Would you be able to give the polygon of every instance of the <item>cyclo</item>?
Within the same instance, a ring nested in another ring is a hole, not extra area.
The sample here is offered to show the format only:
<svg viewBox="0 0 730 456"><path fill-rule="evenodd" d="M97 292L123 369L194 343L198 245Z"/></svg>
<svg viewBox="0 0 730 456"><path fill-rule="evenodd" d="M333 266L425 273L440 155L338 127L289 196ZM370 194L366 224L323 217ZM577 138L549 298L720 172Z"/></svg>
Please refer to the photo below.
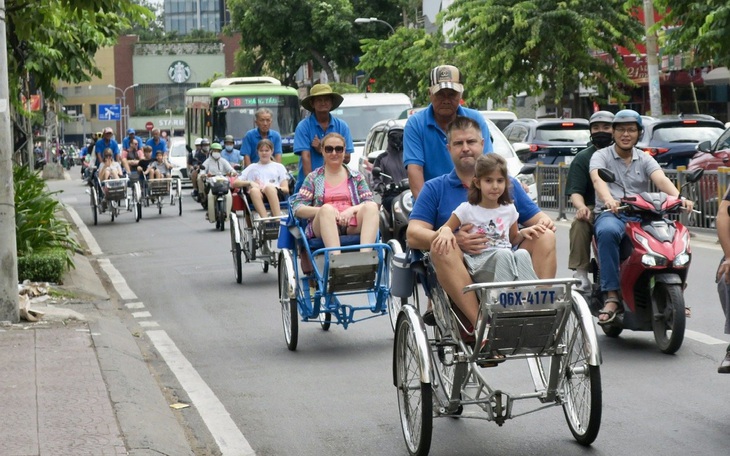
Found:
<svg viewBox="0 0 730 456"><path fill-rule="evenodd" d="M371 244L360 244L359 235L340 235L340 247L327 248L319 238L308 239L304 232L308 221L294 217L290 198L287 219L282 219L280 225L278 268L279 298L281 306L285 340L289 350L296 350L298 339L299 317L305 322L319 322L323 330L329 330L331 323L340 325L346 330L350 324L386 314L390 292L390 256L392 252L390 245L378 242ZM366 298L367 304L344 304L345 298ZM370 315L358 318L354 315L359 311L370 311ZM372 248L370 252L359 252L364 248ZM335 250L340 250L343 254L333 255Z"/></svg>
<svg viewBox="0 0 730 456"><path fill-rule="evenodd" d="M277 269L279 260L279 253L273 244L279 236L281 216L269 216L264 218L254 217L255 210L245 191L241 189L232 195L232 209L230 216L231 251L233 259L235 277L237 283L242 283L242 252L246 263L260 261L264 274L268 272L270 265ZM283 200L280 205L282 211L288 210L288 202ZM267 212L270 206L266 202Z"/></svg>
<svg viewBox="0 0 730 456"><path fill-rule="evenodd" d="M94 225L98 224L98 215L108 211L111 215L112 222L120 215L122 207L129 212L133 212L137 223L141 217L141 190L139 182L130 182L130 178L126 177L115 179L108 179L101 182L95 170L91 178L90 189L88 190ZM127 190L131 188L131 192Z"/></svg>
<svg viewBox="0 0 730 456"><path fill-rule="evenodd" d="M182 192L181 183L179 178L169 178L151 179L145 178L143 181L144 186L143 191L143 198L145 207L154 206L158 207L158 214L162 214L162 208L168 201L171 206L178 205L178 215L182 216Z"/></svg>
<svg viewBox="0 0 730 456"><path fill-rule="evenodd" d="M436 325L428 334L418 309L408 302L403 304L397 318L393 359L393 381L397 391L402 430L409 453L413 455L426 455L430 451L433 417L464 417L494 421L501 427L506 420L554 405L562 406L571 433L580 444L591 445L599 431L602 408L600 372L601 356L590 311L583 297L570 289L577 279L548 279L528 281L477 283L465 287L463 292L476 291L480 304L480 325L473 330L474 341L466 341L462 333L467 329L438 281L428 253L419 261L406 260L403 253L397 253L394 259L392 294L400 298L411 297L416 271L420 276L425 293L432 302ZM503 355L506 364L521 359L526 360L534 389L524 393L513 393L491 385L481 366L494 367L494 353ZM539 406L517 413L515 402L533 398L541 402ZM475 412L461 416L466 406ZM477 352L472 346L485 347Z"/></svg>

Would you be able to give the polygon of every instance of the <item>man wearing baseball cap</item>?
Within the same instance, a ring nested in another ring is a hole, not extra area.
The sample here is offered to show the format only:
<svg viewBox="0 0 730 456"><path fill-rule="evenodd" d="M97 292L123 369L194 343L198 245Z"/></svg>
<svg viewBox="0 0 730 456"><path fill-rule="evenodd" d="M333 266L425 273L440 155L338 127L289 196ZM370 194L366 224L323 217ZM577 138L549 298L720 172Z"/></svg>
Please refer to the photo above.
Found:
<svg viewBox="0 0 730 456"><path fill-rule="evenodd" d="M354 151L354 147L349 127L346 122L331 115L331 111L337 108L343 101L342 95L334 92L328 84L315 84L311 89L310 94L301 101L301 106L312 114L300 122L296 127L294 141L294 153L300 156L298 175L295 191L299 189L305 177L316 168L323 166L324 158L319 151L320 141L325 135L335 132L341 134L345 139L345 163L349 162L350 154Z"/></svg>
<svg viewBox="0 0 730 456"><path fill-rule="evenodd" d="M119 146L117 142L113 139L114 135L112 128L108 127L105 127L102 132L102 137L98 139L95 145L94 150L97 157L97 163L99 164L103 163L103 156L104 152L107 148L111 149L113 156L113 160L119 162L121 158Z"/></svg>
<svg viewBox="0 0 730 456"><path fill-rule="evenodd" d="M459 116L471 117L479 124L484 141L483 151L487 153L493 150L488 127L482 115L476 110L465 108L460 105L463 90L462 77L458 68L451 65L441 65L431 69L429 94L431 102L427 108L420 111L409 118L404 130L403 146L404 152L404 164L407 168L410 187L414 197L418 196L425 181L449 173L455 168L447 146L446 127Z"/></svg>
<svg viewBox="0 0 730 456"><path fill-rule="evenodd" d="M127 131L127 137L124 138L122 142L122 149L125 150L129 150L130 144L130 143L136 136L136 132L133 128L129 128ZM138 145L141 144L141 141L138 141Z"/></svg>

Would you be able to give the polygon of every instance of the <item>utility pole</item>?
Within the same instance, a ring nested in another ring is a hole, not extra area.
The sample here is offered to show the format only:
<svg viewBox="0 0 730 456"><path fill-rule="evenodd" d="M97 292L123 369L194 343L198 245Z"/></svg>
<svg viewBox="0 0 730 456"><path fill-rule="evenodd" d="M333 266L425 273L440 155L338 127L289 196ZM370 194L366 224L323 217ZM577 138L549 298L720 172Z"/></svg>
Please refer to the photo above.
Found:
<svg viewBox="0 0 730 456"><path fill-rule="evenodd" d="M0 240L0 304L0 321L9 321L16 324L19 320L18 283L15 220L14 193L12 163L13 148L11 137L8 68L6 33L6 19L5 0L0 0Z"/></svg>
<svg viewBox="0 0 730 456"><path fill-rule="evenodd" d="M660 85L659 77L657 40L656 33L650 30L654 24L654 8L652 0L643 0L644 10L644 17L646 40L646 56L648 75L648 82L650 101L651 116L658 116L662 114L662 107Z"/></svg>

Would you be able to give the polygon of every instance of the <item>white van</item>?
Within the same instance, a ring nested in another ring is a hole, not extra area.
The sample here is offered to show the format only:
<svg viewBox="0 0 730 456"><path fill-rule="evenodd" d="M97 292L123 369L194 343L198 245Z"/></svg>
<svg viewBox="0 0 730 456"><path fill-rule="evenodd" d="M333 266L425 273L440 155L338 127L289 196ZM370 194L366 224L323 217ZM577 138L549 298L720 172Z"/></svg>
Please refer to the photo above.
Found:
<svg viewBox="0 0 730 456"><path fill-rule="evenodd" d="M343 103L336 109L331 114L345 121L350 128L355 150L350 158L349 167L354 170L358 169L359 162L363 159L363 150L367 136L372 126L381 120L397 118L405 110L412 108L412 102L407 95L400 93L344 93L343 98Z"/></svg>
<svg viewBox="0 0 730 456"><path fill-rule="evenodd" d="M496 110L491 111L479 111L485 119L488 119L495 123L498 128L503 131L505 127L506 127L515 120L517 120L516 114L510 111Z"/></svg>

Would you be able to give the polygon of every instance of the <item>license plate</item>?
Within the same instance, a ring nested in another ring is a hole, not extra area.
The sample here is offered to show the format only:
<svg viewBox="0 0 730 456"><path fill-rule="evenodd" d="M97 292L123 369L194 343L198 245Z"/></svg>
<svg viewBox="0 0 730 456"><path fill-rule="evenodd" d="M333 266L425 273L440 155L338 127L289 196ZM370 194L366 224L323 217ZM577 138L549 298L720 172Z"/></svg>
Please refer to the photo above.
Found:
<svg viewBox="0 0 730 456"><path fill-rule="evenodd" d="M525 307L549 305L554 304L559 297L558 293L559 289L555 288L547 289L519 290L498 290L493 296L496 302L493 303L505 308L520 306Z"/></svg>

